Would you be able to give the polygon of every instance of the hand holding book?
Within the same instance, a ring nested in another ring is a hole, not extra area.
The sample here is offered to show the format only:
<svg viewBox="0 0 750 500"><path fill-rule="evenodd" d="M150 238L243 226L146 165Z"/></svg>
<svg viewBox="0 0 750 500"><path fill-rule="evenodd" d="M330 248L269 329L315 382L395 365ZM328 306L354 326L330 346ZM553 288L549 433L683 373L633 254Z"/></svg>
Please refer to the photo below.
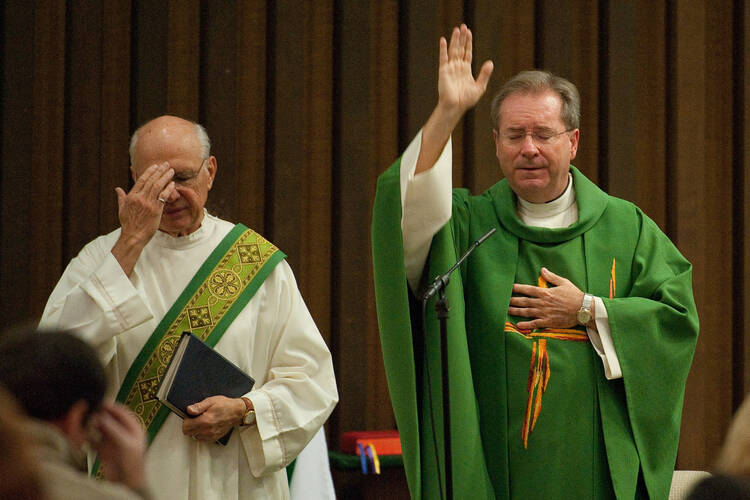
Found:
<svg viewBox="0 0 750 500"><path fill-rule="evenodd" d="M241 422L246 410L245 402L239 398L251 391L255 381L235 365L203 342L197 337L186 331L182 335L157 392L157 399L183 419L183 433L204 441L215 441L225 445L228 441L233 427Z"/></svg>
<svg viewBox="0 0 750 500"><path fill-rule="evenodd" d="M216 441L231 431L234 427L240 423L245 412L245 403L239 398L230 398L219 395L209 397L187 407L188 415L194 417L185 419L182 426L183 434L190 436L203 441Z"/></svg>

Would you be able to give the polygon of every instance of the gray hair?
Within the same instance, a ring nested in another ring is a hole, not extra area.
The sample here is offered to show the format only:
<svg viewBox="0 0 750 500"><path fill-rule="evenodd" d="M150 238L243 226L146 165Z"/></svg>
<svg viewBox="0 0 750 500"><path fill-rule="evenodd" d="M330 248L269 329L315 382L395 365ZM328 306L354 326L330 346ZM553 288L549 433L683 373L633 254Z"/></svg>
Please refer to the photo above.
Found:
<svg viewBox="0 0 750 500"><path fill-rule="evenodd" d="M579 129L580 119L580 95L575 85L568 80L546 71L522 71L506 82L494 97L491 104L491 117L493 130L499 127L500 107L503 101L512 94L535 94L551 90L560 96L562 104L560 116L567 130Z"/></svg>
<svg viewBox="0 0 750 500"><path fill-rule="evenodd" d="M198 123L193 122L195 129L195 133L200 145L201 153L201 159L204 160L210 156L211 143L207 133L204 127ZM129 148L130 163L132 167L134 163L134 155L139 133L144 126L151 122L147 122L136 130L131 137Z"/></svg>

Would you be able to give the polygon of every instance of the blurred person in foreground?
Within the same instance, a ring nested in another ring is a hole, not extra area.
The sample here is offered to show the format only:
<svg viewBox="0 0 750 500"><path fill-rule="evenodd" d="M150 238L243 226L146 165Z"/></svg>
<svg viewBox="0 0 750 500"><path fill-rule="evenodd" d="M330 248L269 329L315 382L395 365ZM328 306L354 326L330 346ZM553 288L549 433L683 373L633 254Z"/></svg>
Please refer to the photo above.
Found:
<svg viewBox="0 0 750 500"><path fill-rule="evenodd" d="M703 480L697 484L689 497L690 500L700 500L715 499L719 500L750 499L750 398L746 398L734 416L726 436L718 458L712 471L712 476Z"/></svg>
<svg viewBox="0 0 750 500"><path fill-rule="evenodd" d="M26 417L18 406L15 398L0 385L0 443L3 443L3 450L0 454L0 498L5 499L11 499L20 498L30 500L40 500L44 499L41 473L35 448L24 424Z"/></svg>
<svg viewBox="0 0 750 500"><path fill-rule="evenodd" d="M632 203L607 195L571 164L579 145L580 97L573 83L544 71L524 71L506 82L492 101L491 112L496 158L505 178L478 197L452 187L451 134L463 115L483 96L493 68L490 60L483 64L476 79L472 75L472 34L465 25L454 29L449 43L441 37L439 48L438 104L405 153L379 178L373 215L374 272L381 338L390 392L403 445L405 469L413 498L440 498L445 480L443 414L450 410L453 488L456 498L667 498L676 457L684 390L698 334L698 319L692 292L692 267L658 226ZM421 311L416 303L425 281L446 272L469 247L493 227L497 231L455 271L445 292L451 308L447 327L450 401L442 402L439 326L431 305L420 337Z"/></svg>
<svg viewBox="0 0 750 500"><path fill-rule="evenodd" d="M28 417L21 419L21 431L31 439L26 445L39 470L40 484L44 498L52 500L123 499L145 499L152 498L148 491L145 468L146 436L136 417L120 404L104 404L103 399L106 386L105 373L93 349L80 339L66 332L40 332L28 329L10 332L0 337L0 386L5 387L20 405ZM87 445L96 449L107 472L108 481L98 481L89 477L84 449ZM14 473L12 469L3 469L3 477Z"/></svg>

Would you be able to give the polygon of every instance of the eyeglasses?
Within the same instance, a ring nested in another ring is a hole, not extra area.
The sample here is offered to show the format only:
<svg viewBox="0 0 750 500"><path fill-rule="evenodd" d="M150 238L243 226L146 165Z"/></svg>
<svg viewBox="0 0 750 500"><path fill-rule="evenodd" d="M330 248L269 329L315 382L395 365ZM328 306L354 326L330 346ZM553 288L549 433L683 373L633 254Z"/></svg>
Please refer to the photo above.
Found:
<svg viewBox="0 0 750 500"><path fill-rule="evenodd" d="M201 163L198 169L194 171L183 171L178 173L176 172L172 180L174 181L176 185L187 187L192 187L197 181L197 177L200 173L201 169L204 167L205 163L208 158L205 158Z"/></svg>
<svg viewBox="0 0 750 500"><path fill-rule="evenodd" d="M507 132L499 133L500 138L503 145L511 147L520 146L525 140L527 136L531 136L532 141L536 146L541 147L551 145L557 142L562 135L573 130L571 129L556 132L550 129L537 129L532 131L512 130Z"/></svg>

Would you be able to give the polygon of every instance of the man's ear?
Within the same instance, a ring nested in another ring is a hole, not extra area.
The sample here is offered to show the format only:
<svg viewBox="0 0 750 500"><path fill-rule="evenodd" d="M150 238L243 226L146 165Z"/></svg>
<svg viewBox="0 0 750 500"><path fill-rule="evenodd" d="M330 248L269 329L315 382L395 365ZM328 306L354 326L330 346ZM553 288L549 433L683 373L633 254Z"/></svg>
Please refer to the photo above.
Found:
<svg viewBox="0 0 750 500"><path fill-rule="evenodd" d="M82 446L87 440L87 433L86 429L87 419L89 415L89 405L85 400L81 399L73 404L63 418L58 421L57 425L74 445L78 447Z"/></svg>
<svg viewBox="0 0 750 500"><path fill-rule="evenodd" d="M571 132L570 138L571 147L570 152L570 163L576 157L579 140L580 130L576 129Z"/></svg>
<svg viewBox="0 0 750 500"><path fill-rule="evenodd" d="M500 137L499 132L497 129L493 129L493 138L495 145L495 150L496 156L499 160L500 154Z"/></svg>
<svg viewBox="0 0 750 500"><path fill-rule="evenodd" d="M207 185L209 191L211 188L218 168L217 159L213 155L208 158L206 166L207 170L209 174L209 180Z"/></svg>

